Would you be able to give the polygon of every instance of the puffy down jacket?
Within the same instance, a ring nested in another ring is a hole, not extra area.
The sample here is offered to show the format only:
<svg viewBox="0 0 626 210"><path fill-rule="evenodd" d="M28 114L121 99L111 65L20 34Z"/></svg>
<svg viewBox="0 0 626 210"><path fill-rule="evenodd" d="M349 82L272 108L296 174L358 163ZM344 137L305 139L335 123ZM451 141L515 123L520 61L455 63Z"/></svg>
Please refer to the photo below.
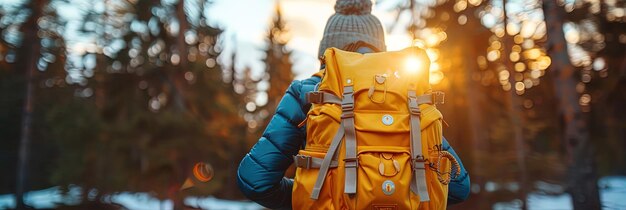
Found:
<svg viewBox="0 0 626 210"><path fill-rule="evenodd" d="M298 124L304 120L310 107L306 102L305 97L306 93L314 90L316 84L320 82L320 77L315 76L301 81L296 80L290 86L281 100L272 119L259 140L241 162L238 169L237 180L240 189L246 197L268 208L274 209L283 208L287 209L291 208L291 196L293 180L284 177L285 170L293 163L293 157L305 142L306 132L305 127L298 128ZM469 176L459 158L444 137L443 142L443 149L453 154L461 166L461 175L452 179L449 185L448 204L455 204L463 201L468 198L470 181Z"/></svg>

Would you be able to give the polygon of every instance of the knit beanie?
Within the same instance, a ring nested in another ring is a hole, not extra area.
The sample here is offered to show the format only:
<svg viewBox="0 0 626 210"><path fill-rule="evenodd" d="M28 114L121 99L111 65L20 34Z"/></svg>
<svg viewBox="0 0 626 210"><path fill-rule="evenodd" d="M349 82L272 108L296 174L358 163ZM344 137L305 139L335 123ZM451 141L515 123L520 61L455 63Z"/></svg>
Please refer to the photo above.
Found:
<svg viewBox="0 0 626 210"><path fill-rule="evenodd" d="M371 14L372 6L371 0L337 0L334 8L336 13L331 16L328 20L325 28L323 37L320 43L318 56L322 56L326 49L331 47L342 48L347 45L358 41L362 41L375 47L382 51L386 51L386 47L384 39L384 31L381 23L378 18L377 18Z"/></svg>

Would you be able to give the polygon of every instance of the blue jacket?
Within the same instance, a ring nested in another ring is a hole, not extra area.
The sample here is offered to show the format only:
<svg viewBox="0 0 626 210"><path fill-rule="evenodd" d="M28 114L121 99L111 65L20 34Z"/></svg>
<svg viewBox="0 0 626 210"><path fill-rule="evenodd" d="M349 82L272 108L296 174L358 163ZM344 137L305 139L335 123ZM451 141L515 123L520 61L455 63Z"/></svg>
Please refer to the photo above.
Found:
<svg viewBox="0 0 626 210"><path fill-rule="evenodd" d="M298 129L298 124L304 120L311 105L306 104L305 93L313 91L316 84L320 82L320 77L314 76L308 79L293 82L288 89L279 104L274 115L262 136L240 163L237 175L238 186L246 197L268 208L274 209L279 208L291 208L291 199L293 180L284 177L285 170L293 163L292 156L296 155L305 142L306 132L304 127ZM442 148L454 155L461 165L461 175L452 179L449 185L448 204L463 202L469 196L469 177L459 158L444 137Z"/></svg>

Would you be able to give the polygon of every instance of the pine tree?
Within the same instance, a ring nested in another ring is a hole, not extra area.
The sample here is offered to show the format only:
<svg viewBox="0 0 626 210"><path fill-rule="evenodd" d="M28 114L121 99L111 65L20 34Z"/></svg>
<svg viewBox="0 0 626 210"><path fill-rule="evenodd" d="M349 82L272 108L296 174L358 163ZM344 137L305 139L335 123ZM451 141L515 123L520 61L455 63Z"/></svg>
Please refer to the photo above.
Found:
<svg viewBox="0 0 626 210"><path fill-rule="evenodd" d="M75 143L65 130L69 124L62 124L51 128L58 131L52 136L65 151L59 154L59 161L71 159L75 161L84 160L92 164L73 169L63 168L54 171L55 182L60 184L71 183L79 184L86 189L97 188L100 195L120 191L155 191L158 198L171 198L177 208L182 207L182 196L187 193L204 195L219 192L218 196L237 197L238 190L224 184L235 178L227 170L216 170L213 181L191 191L179 192L180 185L190 175L193 164L197 162L209 162L215 168L227 168L241 157L228 152L240 147L237 142L246 135L240 132L246 125L239 112L243 107L231 84L223 82L223 71L217 60L220 51L218 41L221 30L208 25L204 9L210 2L189 0L175 2L145 1L129 2L131 1L108 1L103 10L89 8L84 20L83 36L94 36L96 49L77 56L96 65L79 71L94 72L76 80L86 82L85 87L93 90L93 95L80 95L71 105L73 109L96 114L86 120L94 124L90 133L81 133L79 137L92 140ZM58 120L68 110L62 109L50 114L50 121ZM84 152L76 152L79 144ZM80 177L67 176L80 173Z"/></svg>
<svg viewBox="0 0 626 210"><path fill-rule="evenodd" d="M579 104L583 112L589 117L590 137L595 148L595 153L598 157L596 161L599 176L615 174L622 174L626 172L626 167L615 167L625 165L626 158L621 155L626 150L625 136L623 132L624 128L623 122L626 118L625 113L620 111L626 99L622 93L625 86L626 64L624 55L626 47L626 19L619 13L624 7L624 3L607 1L601 2L584 2L576 1L563 6L568 11L564 15L568 25L572 27L568 34L570 39L566 39L568 47L584 55L575 57L570 61L577 70L576 76L580 78L575 88L580 95ZM605 148L617 149L612 152L604 152Z"/></svg>
<svg viewBox="0 0 626 210"><path fill-rule="evenodd" d="M431 69L431 75L446 75L439 81L434 81L433 88L446 91L447 103L440 107L451 127L446 130L446 136L460 154L466 166L471 171L472 183L483 186L488 182L495 182L502 186L515 182L521 187L507 189L503 187L494 192L488 192L480 188L474 188L483 199L466 202L460 208L471 206L478 209L489 208L492 202L524 198L527 191L531 190L525 183L531 183L536 180L552 180L560 174L559 166L549 171L544 170L546 162L558 166L560 160L554 158L558 148L548 144L550 138L555 136L551 131L556 120L552 117L551 94L545 94L545 89L551 87L549 78L541 77L549 60L540 44L545 40L541 23L532 31L521 31L519 28L534 24L537 20L529 19L532 14L542 13L539 2L524 2L524 9L509 12L505 19L503 4L515 5L520 2L486 1L438 1L426 8L417 2L409 3L397 6L402 10L414 11L412 22L408 29L415 37L423 39L431 57L435 59L435 69ZM496 23L486 24L482 23L484 15L490 15ZM472 150L462 150L471 146Z"/></svg>
<svg viewBox="0 0 626 210"><path fill-rule="evenodd" d="M0 191L6 191L8 187L12 188L10 192L16 193L17 201L17 208L24 208L23 193L31 189L51 186L47 177L38 174L48 174L51 166L49 157L55 153L49 149L54 144L44 140L46 125L42 123L46 110L52 106L51 101L46 96L46 89L55 85L64 71L62 67L65 61L65 51L62 27L64 23L56 12L54 6L58 1L29 1L0 4L0 18L4 19L0 26L1 35L0 40L0 93L2 100L0 107L5 114L0 114L0 123L5 125L0 131L0 135L7 139L4 143L2 163L7 171L13 171L18 173L3 173L1 180L10 180L10 184L4 183L0 184Z"/></svg>
<svg viewBox="0 0 626 210"><path fill-rule="evenodd" d="M276 107L289 86L293 79L291 56L291 51L286 48L288 40L288 33L280 9L280 4L277 3L275 9L275 16L267 36L267 42L268 46L265 52L266 56L264 60L265 66L265 70L262 82L268 84L268 88L264 91L267 96L267 103L261 106L258 112L264 112L260 118L260 128L265 128L271 119L268 116L275 112Z"/></svg>
<svg viewBox="0 0 626 210"><path fill-rule="evenodd" d="M572 66L567 53L567 46L563 32L564 12L557 5L557 1L545 1L543 5L548 29L550 55L553 61L551 67L551 75L554 79L554 86L557 98L559 102L559 113L563 122L563 138L567 152L568 171L567 182L568 190L572 196L572 200L574 204L574 209L599 209L600 205L599 194L597 186L597 178L595 174L593 159L592 150L589 133L587 116L583 115L581 107L578 104L578 94L576 91L576 82L574 76L575 68Z"/></svg>
<svg viewBox="0 0 626 210"><path fill-rule="evenodd" d="M562 8L557 1L544 1L543 5L548 29L549 38L548 46L549 52L554 61L551 67L553 77L555 82L554 91L558 97L559 116L562 123L561 131L567 158L567 190L572 196L574 209L599 209L601 205L597 183L599 172L598 165L618 171L615 162L624 160L602 150L607 144L614 148L620 148L618 141L619 135L606 135L616 128L611 125L620 115L610 105L609 98L620 98L621 94L614 92L623 78L624 67L623 56L626 40L625 22L616 16L611 8L621 7L625 5L614 2L575 2L566 4ZM576 30L569 30L567 36L562 29L567 22ZM586 56L570 56L567 52L577 50Z"/></svg>
<svg viewBox="0 0 626 210"><path fill-rule="evenodd" d="M24 40L22 48L24 50L19 53L18 64L25 71L26 89L22 113L19 156L17 169L16 196L16 209L25 209L23 197L26 182L29 152L31 146L32 122L34 100L35 79L37 70L36 63L39 57L39 52L41 47L37 35L38 29L37 22L43 13L43 9L47 2L45 1L31 1L29 7L33 13L23 25Z"/></svg>

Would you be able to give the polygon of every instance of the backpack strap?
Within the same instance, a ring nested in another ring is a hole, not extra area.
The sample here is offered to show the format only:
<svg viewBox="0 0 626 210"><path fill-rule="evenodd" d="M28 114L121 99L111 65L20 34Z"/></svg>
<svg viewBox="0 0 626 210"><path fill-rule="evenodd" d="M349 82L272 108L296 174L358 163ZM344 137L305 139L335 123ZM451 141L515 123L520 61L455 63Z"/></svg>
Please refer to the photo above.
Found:
<svg viewBox="0 0 626 210"><path fill-rule="evenodd" d="M319 91L312 91L306 93L306 102L307 104L314 103L318 104L329 103L341 105L343 100L333 94L325 92Z"/></svg>
<svg viewBox="0 0 626 210"><path fill-rule="evenodd" d="M316 200L318 199L320 191L323 186L324 181L333 159L336 159L336 152L339 146L342 141L344 134L344 127L343 123L341 123L336 134L335 135L327 152L321 164L320 169L318 173L318 176L315 183L311 193L311 199Z"/></svg>
<svg viewBox="0 0 626 210"><path fill-rule="evenodd" d="M421 111L419 107L419 104L432 103L432 95L428 94L417 96L414 90L408 90L408 103L410 114L410 137L411 159L413 174L414 179L411 180L411 190L420 197L420 201L423 202L430 201L426 183L425 166L426 162L422 150L422 145L421 132L420 117Z"/></svg>
<svg viewBox="0 0 626 210"><path fill-rule="evenodd" d="M445 97L445 93L441 91L433 91L432 93L424 94L419 96L413 96L418 106L422 104L444 104ZM409 91L409 95L411 94L410 92L413 92L413 95L415 95L414 91ZM409 96L409 100L411 99L411 96Z"/></svg>
<svg viewBox="0 0 626 210"><path fill-rule="evenodd" d="M307 169L316 168L321 168L322 162L323 164L323 159L310 156L306 155L295 155L297 156L293 156L294 162L295 167ZM330 168L334 168L338 167L338 163L336 160L332 160L330 164L329 165Z"/></svg>
<svg viewBox="0 0 626 210"><path fill-rule="evenodd" d="M351 195L356 193L357 174L358 160L356 156L357 147L356 142L355 128L354 119L354 109L353 86L349 85L350 86L344 86L343 94L342 107L342 113L341 117L345 132L345 178L344 193Z"/></svg>

